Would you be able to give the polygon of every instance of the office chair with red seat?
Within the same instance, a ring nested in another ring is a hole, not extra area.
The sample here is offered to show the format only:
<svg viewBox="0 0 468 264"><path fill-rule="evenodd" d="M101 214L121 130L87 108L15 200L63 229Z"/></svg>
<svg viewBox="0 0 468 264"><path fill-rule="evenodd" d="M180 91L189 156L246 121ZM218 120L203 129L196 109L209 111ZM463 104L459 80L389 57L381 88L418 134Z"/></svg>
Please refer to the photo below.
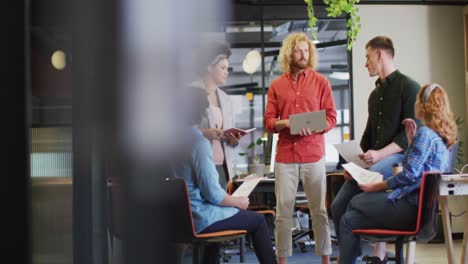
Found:
<svg viewBox="0 0 468 264"><path fill-rule="evenodd" d="M360 235L362 240L373 243L374 242L390 242L395 244L395 262L398 264L404 262L403 253L403 244L406 242L413 243L411 247L408 247L407 260L411 260L414 255L415 246L414 241L429 242L435 235L437 230L436 223L438 211L439 184L440 180L440 173L432 172L425 172L422 177L418 203L418 211L415 228L414 230L400 230L378 229L354 229L352 233Z"/></svg>
<svg viewBox="0 0 468 264"><path fill-rule="evenodd" d="M275 216L275 211L272 209L267 205L249 205L248 210L252 210L258 212L258 213L266 215L271 214L269 215ZM231 195L235 192L234 187L232 181L229 181L226 188L227 193Z"/></svg>
<svg viewBox="0 0 468 264"><path fill-rule="evenodd" d="M274 210L267 205L263 204L259 204L257 205L249 205L247 209L247 210L251 210L256 212L265 216L265 220L269 223L273 223L276 215L275 210ZM232 195L235 191L234 186L232 181L229 181L226 190L228 194ZM250 236L246 236L250 239L247 239L248 244L249 248L252 248L252 242ZM242 239L240 243L246 242ZM269 222L267 217L271 217Z"/></svg>
<svg viewBox="0 0 468 264"><path fill-rule="evenodd" d="M295 214L297 219L299 219L299 212L307 215L308 219L308 228L305 228L302 226L300 221L298 221L299 225L298 232L293 232L293 246L299 245L301 252L305 253L307 250L306 246L309 244L314 244L314 234L312 228L312 222L310 213L306 198L303 192L298 192L296 199L295 210ZM331 216L330 205L333 200L341 187L345 181L343 176L345 172L341 171L336 171L334 172L328 172L326 179L326 198L325 202L327 210L329 217ZM332 243L337 243L336 236L331 235L331 239ZM308 237L305 241L300 239L304 237ZM336 258L332 257L332 261Z"/></svg>
<svg viewBox="0 0 468 264"><path fill-rule="evenodd" d="M292 237L293 247L299 246L302 253L307 252L307 245L314 245L315 243L314 239L314 235L312 227L312 221L307 199L304 192L298 192L296 196L294 210L294 215L297 222L296 227L293 228ZM306 214L307 218L308 227L306 229L302 224L300 218L301 215L298 213ZM305 238L305 240L302 239Z"/></svg>
<svg viewBox="0 0 468 264"><path fill-rule="evenodd" d="M344 171L336 171L332 172L328 172L327 174L326 183L326 207L330 217L331 217L330 207L332 203L345 181L344 176Z"/></svg>
<svg viewBox="0 0 468 264"><path fill-rule="evenodd" d="M188 192L186 183L184 179L176 178L168 178L163 182L168 193L175 194L171 196L171 199L168 199L168 206L171 219L175 222L177 229L173 230L173 242L177 244L191 244L193 248L192 263L197 264L202 262L203 255L201 250L205 244L214 243L224 243L228 241L240 239L247 234L247 230L229 230L209 233L197 234L193 223L191 206L190 205L190 198ZM241 245L241 251L244 249ZM177 211L173 209L177 207Z"/></svg>

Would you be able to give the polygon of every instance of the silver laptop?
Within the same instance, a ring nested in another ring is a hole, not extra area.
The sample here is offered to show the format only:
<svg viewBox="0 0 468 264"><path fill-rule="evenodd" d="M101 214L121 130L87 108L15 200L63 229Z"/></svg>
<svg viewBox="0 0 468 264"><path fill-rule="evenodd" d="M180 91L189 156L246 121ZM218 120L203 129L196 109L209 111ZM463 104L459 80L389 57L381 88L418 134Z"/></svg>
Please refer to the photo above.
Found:
<svg viewBox="0 0 468 264"><path fill-rule="evenodd" d="M294 114L289 116L291 134L294 135L298 134L302 128L308 128L312 131L321 131L325 130L327 126L326 117L326 110L318 110L320 111L307 112L298 114Z"/></svg>

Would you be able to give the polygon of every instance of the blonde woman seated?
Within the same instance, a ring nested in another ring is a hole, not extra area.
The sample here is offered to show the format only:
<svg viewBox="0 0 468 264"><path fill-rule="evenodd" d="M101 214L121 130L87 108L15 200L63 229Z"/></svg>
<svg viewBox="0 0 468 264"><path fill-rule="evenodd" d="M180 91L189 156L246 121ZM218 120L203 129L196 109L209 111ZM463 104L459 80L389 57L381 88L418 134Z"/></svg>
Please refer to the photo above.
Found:
<svg viewBox="0 0 468 264"><path fill-rule="evenodd" d="M403 120L409 145L403 161L403 172L391 177L384 181L376 183L358 185L364 192L356 196L351 200L346 212L340 220L339 264L354 264L361 253L360 236L352 233L352 229L366 229L377 228L407 230L414 229L417 215L417 199L419 192L421 178L424 171L445 171L449 164L449 148L456 142L456 126L446 93L440 85L436 84L425 85L419 92L415 104L415 116L422 121L423 126L418 129L414 120L410 119ZM375 263L386 263L387 257L383 253ZM386 192L387 188L393 191Z"/></svg>

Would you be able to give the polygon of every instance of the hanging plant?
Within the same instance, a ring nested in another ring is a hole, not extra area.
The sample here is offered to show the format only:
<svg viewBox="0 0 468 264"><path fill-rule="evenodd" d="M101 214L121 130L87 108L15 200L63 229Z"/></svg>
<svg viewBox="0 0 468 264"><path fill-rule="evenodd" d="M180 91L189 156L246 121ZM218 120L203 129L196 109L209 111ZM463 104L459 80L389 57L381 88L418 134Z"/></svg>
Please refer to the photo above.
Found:
<svg viewBox="0 0 468 264"><path fill-rule="evenodd" d="M347 49L351 50L361 29L360 17L357 13L359 10L356 5L361 0L323 0L326 6L327 16L332 17L336 17L340 16L344 13L348 14L347 25L347 34L348 38ZM317 19L314 13L313 0L303 0L307 5L307 11L309 20L309 24L311 28L316 27ZM312 31L312 36L317 39L316 31Z"/></svg>
<svg viewBox="0 0 468 264"><path fill-rule="evenodd" d="M312 35L316 41L317 37L316 31L312 30L316 27L317 19L314 13L313 0L304 0L304 1L307 5L307 10L309 21L309 25L311 29Z"/></svg>

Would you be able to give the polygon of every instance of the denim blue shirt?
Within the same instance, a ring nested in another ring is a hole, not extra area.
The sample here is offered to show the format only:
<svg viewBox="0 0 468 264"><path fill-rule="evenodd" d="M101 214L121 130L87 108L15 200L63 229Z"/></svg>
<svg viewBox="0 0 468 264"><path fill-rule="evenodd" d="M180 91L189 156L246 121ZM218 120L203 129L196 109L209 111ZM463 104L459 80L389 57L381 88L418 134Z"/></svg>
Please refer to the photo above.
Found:
<svg viewBox="0 0 468 264"><path fill-rule="evenodd" d="M193 138L190 155L185 156L183 160L173 168L176 177L184 178L187 183L195 230L198 233L202 231L207 227L218 221L231 217L239 211L236 207L226 207L219 205L228 193L219 185L219 177L213 159L211 146L208 140L203 136L198 128L192 127L190 134Z"/></svg>
<svg viewBox="0 0 468 264"><path fill-rule="evenodd" d="M423 173L426 171L439 172L444 172L448 168L449 156L449 150L441 137L433 130L424 126L418 129L412 143L405 153L405 157L403 161L403 171L400 173L387 179L388 189L395 189L388 195L387 199L394 201L403 197L407 196L408 201L412 204L417 205L418 195L418 191Z"/></svg>

